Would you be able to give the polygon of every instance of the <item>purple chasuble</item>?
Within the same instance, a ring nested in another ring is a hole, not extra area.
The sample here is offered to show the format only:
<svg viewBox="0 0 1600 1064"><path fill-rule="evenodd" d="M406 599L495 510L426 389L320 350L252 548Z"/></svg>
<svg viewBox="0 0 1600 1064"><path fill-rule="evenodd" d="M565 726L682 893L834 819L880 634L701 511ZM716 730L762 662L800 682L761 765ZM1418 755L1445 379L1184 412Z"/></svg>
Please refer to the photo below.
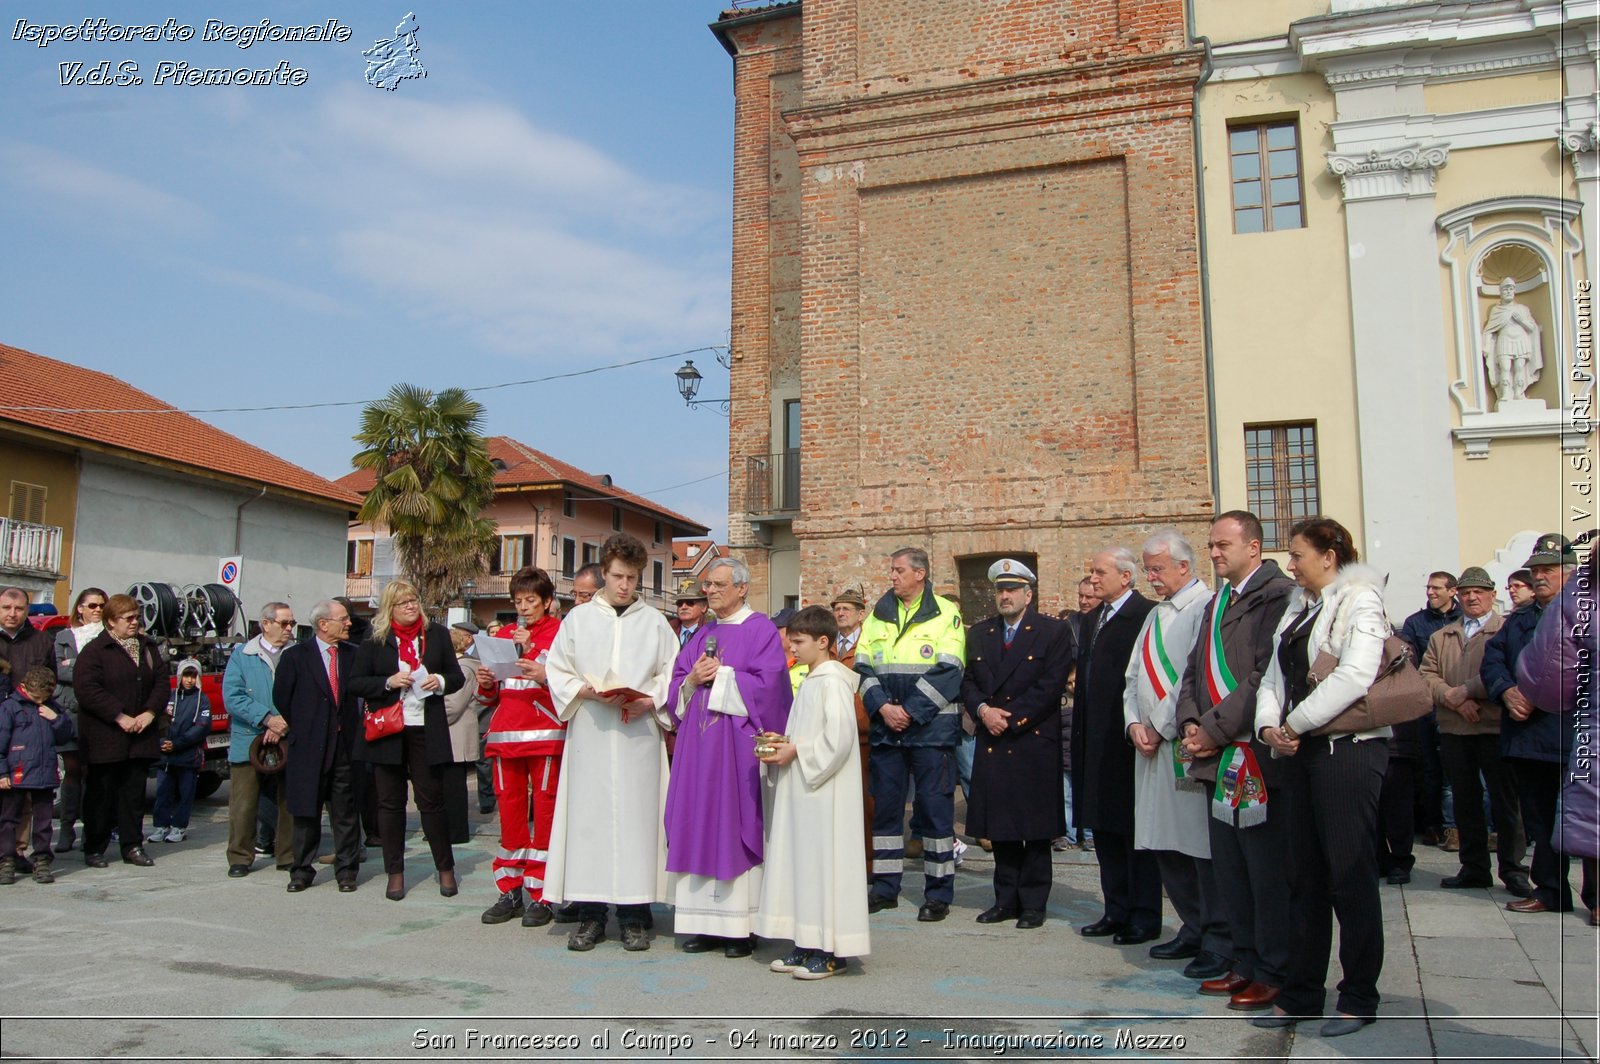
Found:
<svg viewBox="0 0 1600 1064"><path fill-rule="evenodd" d="M763 823L760 788L761 766L754 754L755 736L762 731L782 732L786 726L792 699L786 656L775 627L766 616L754 612L739 624L706 623L681 650L675 662L667 701L676 716L680 688L712 637L717 640L717 658L731 668L749 717L731 716L709 711L710 686L695 688L684 717L679 721L664 814L667 849L666 871L731 880L763 861Z"/></svg>

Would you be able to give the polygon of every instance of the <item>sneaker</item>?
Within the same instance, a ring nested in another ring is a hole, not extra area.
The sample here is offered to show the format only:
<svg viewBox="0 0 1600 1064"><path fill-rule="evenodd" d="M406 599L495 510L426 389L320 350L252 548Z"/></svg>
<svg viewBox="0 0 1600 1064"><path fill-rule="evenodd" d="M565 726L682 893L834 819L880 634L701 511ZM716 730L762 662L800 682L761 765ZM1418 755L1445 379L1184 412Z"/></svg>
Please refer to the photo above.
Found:
<svg viewBox="0 0 1600 1064"><path fill-rule="evenodd" d="M846 960L822 951L815 951L807 959L804 966L791 972L794 978L806 980L824 979L843 972L847 965Z"/></svg>
<svg viewBox="0 0 1600 1064"><path fill-rule="evenodd" d="M7 857L0 860L0 885L13 885L17 879L17 863L15 857Z"/></svg>
<svg viewBox="0 0 1600 1064"><path fill-rule="evenodd" d="M483 924L500 924L522 915L524 911L524 903L520 892L502 893L493 905L482 913L481 920Z"/></svg>
<svg viewBox="0 0 1600 1064"><path fill-rule="evenodd" d="M165 842L170 843L178 843L186 841L187 837L187 829L173 827L168 830L166 835Z"/></svg>
<svg viewBox="0 0 1600 1064"><path fill-rule="evenodd" d="M35 863L35 867L32 876L34 882L41 884L50 884L55 882L55 878L51 869L52 857L41 857Z"/></svg>
<svg viewBox="0 0 1600 1064"><path fill-rule="evenodd" d="M781 973L792 973L800 969L804 968L813 951L797 947L786 956L772 961L769 967L770 971Z"/></svg>
<svg viewBox="0 0 1600 1064"><path fill-rule="evenodd" d="M625 951L636 952L649 950L650 946L649 934L644 925L631 923L620 928L622 946Z"/></svg>
<svg viewBox="0 0 1600 1064"><path fill-rule="evenodd" d="M959 839L956 839L954 844L953 855L953 862L956 867L961 867L964 862L964 856L968 847Z"/></svg>
<svg viewBox="0 0 1600 1064"><path fill-rule="evenodd" d="M594 920L582 920L574 931L570 933L567 948L572 951L586 952L592 950L600 942L606 941L605 925L602 921Z"/></svg>
<svg viewBox="0 0 1600 1064"><path fill-rule="evenodd" d="M167 827L157 826L146 836L146 842L162 842L167 840L169 830Z"/></svg>
<svg viewBox="0 0 1600 1064"><path fill-rule="evenodd" d="M1459 832L1457 828L1451 827L1444 830L1443 837L1440 843L1440 848L1446 852L1459 852L1460 847Z"/></svg>
<svg viewBox="0 0 1600 1064"><path fill-rule="evenodd" d="M269 855L273 854L274 850L272 846L265 845L259 841L254 845L254 852L258 855Z"/></svg>

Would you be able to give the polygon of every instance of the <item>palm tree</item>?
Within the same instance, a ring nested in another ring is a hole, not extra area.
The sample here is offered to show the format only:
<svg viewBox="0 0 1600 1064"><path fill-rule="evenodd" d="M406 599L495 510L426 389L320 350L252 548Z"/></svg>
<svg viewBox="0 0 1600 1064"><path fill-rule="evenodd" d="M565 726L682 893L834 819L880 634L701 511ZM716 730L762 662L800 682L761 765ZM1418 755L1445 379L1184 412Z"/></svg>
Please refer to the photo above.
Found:
<svg viewBox="0 0 1600 1064"><path fill-rule="evenodd" d="M494 470L480 431L485 408L459 387L438 392L400 383L384 398L364 408L359 433L353 438L362 448L353 458L354 467L373 471L377 480L366 496L358 516L361 521L387 526L393 536L400 569L418 588L425 608L436 612L459 596L463 582L481 575L495 536L495 523L478 515L494 496Z"/></svg>

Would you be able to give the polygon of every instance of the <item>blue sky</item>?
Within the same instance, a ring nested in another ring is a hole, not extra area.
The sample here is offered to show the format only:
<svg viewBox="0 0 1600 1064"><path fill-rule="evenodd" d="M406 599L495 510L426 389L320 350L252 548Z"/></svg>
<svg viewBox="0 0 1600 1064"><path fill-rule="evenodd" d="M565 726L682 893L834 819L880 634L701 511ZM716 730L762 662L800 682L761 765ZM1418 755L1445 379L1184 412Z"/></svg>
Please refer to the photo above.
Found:
<svg viewBox="0 0 1600 1064"><path fill-rule="evenodd" d="M496 384L728 342L732 115L731 61L706 27L719 5L676 0L383 2L5 4L0 39L0 341L114 374L184 409L370 399L402 380L433 388ZM711 476L654 498L726 534L726 419L713 408L686 409L673 386L678 358L559 383L483 393L490 434L507 434L642 493ZM201 415L224 429L330 478L348 471L359 407ZM196 28L192 42L38 42L13 39L17 24L71 24L102 17L115 24L173 21ZM391 35L406 11L415 11L425 77L388 92L365 84L363 50ZM302 86L156 85L162 60L205 68L274 67L282 60L307 72ZM263 18L287 26L338 20L353 31L349 42L203 42L206 20L257 25ZM62 86L59 63L136 62L143 85ZM708 398L727 396L727 376L710 355L695 356Z"/></svg>

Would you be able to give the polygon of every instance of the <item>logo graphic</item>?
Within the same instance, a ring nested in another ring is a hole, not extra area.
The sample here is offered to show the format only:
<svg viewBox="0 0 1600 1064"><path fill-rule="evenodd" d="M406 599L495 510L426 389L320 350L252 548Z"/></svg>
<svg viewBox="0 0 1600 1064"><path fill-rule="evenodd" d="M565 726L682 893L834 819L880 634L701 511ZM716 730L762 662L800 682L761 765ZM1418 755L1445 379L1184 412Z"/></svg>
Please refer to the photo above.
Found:
<svg viewBox="0 0 1600 1064"><path fill-rule="evenodd" d="M427 73L416 56L420 50L417 40L418 24L415 13L408 13L396 27L394 39L377 41L373 47L362 52L367 59L365 79L369 85L393 91L406 79L426 77Z"/></svg>
<svg viewBox="0 0 1600 1064"><path fill-rule="evenodd" d="M226 584L231 584L238 578L238 567L236 563L229 561L222 566L220 574L222 582Z"/></svg>
<svg viewBox="0 0 1600 1064"><path fill-rule="evenodd" d="M934 648L928 644L922 644L920 651L921 656L926 659L930 659L934 657Z"/></svg>

